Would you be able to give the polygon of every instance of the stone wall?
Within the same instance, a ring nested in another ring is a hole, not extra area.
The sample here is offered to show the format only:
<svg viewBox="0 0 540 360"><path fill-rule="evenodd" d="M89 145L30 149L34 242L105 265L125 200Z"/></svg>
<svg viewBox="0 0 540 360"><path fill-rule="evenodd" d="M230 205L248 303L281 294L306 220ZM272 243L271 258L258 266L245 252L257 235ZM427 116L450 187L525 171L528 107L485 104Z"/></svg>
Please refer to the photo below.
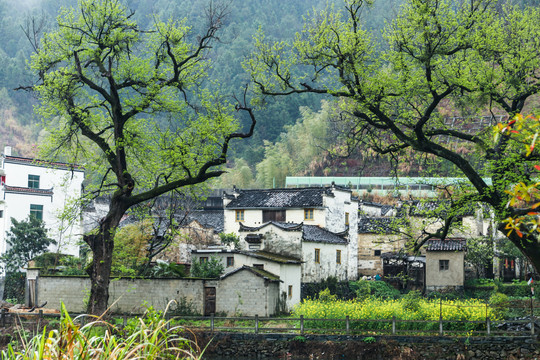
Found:
<svg viewBox="0 0 540 360"><path fill-rule="evenodd" d="M270 316L275 314L279 295L279 283L268 280L248 270L242 269L233 274L224 276L220 279L134 279L128 278L112 279L109 288L110 294L109 305L113 313L125 313L142 314L148 305L163 311L171 300L187 301L195 312L204 314L204 287L216 287L216 311L232 316L239 312L246 316ZM35 302L39 304L47 303L46 308L60 309L63 302L68 311L74 313L82 313L86 311L85 299L89 297L90 285L90 279L86 277L72 276L36 276L37 270L29 270L28 279L37 277Z"/></svg>
<svg viewBox="0 0 540 360"><path fill-rule="evenodd" d="M537 359L540 355L537 339L532 337L516 337L464 338L439 337L381 336L370 337L366 341L366 336L310 335L300 336L289 334L271 334L259 335L253 334L199 333L197 337L198 345L203 347L210 342L205 351L205 358L210 360L214 358L222 359L237 358L271 358L318 359L322 360L333 359L355 360L360 359L431 359L444 360L467 359L486 360L509 359Z"/></svg>

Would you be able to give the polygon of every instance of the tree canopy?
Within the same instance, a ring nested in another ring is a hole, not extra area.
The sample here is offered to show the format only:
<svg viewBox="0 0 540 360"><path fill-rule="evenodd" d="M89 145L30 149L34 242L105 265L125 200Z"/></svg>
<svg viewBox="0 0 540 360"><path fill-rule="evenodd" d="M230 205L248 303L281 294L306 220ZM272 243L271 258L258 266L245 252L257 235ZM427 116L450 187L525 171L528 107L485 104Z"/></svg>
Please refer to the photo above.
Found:
<svg viewBox="0 0 540 360"><path fill-rule="evenodd" d="M535 173L532 163L537 156L528 156L521 143L508 136L493 136L493 129L496 124L523 111L527 101L540 90L538 71L540 64L540 24L535 19L540 18L540 10L534 7L502 6L491 0L408 0L384 32L385 46L376 47L363 26L362 12L369 3L362 0L346 0L343 8L331 7L311 15L292 43L270 43L261 32L257 37L256 52L244 63L262 97L310 93L330 95L340 99L349 113L350 131L341 139L352 147L364 142L381 154L399 155L410 150L451 163L458 173L470 180L472 187L465 193L454 194L452 208L444 226L434 233L428 233L415 245L418 249L428 238L445 238L454 218L466 203L482 202L488 204L499 221L527 210L508 205L511 196L505 191L518 182L530 183ZM514 232L507 236L529 259L540 271L540 246L534 234L525 240ZM458 148L472 149L473 157L465 156ZM500 221L499 230L504 231L505 224ZM511 130L514 125L511 121L508 125Z"/></svg>
<svg viewBox="0 0 540 360"><path fill-rule="evenodd" d="M244 105L245 101L231 104L216 91L208 91L202 86L207 80L207 69L211 65L208 55L222 25L226 9L212 6L207 9L207 27L203 33L196 35L185 20L173 19L163 22L156 17L143 29L134 19L134 13L118 0L80 0L77 8L64 9L57 20L58 28L44 34L31 61L32 68L42 81L33 87L40 101L38 112L43 118L49 135L47 150L50 156L63 156L73 162L84 164L88 173L98 178L97 186L85 189L89 197L110 196L109 212L84 239L92 251L93 261L89 271L92 283L88 312L101 314L107 309L108 289L114 245L114 233L121 219L129 208L176 189L198 184L221 175L231 140L250 137L256 124L252 110ZM234 110L246 115L249 124L244 131L240 126Z"/></svg>

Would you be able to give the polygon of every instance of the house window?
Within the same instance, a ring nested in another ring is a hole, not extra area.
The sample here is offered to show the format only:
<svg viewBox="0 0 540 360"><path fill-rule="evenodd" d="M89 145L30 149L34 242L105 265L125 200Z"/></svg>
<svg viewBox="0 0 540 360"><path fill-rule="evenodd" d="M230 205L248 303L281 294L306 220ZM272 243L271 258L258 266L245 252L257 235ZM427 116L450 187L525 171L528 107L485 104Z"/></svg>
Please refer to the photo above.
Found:
<svg viewBox="0 0 540 360"><path fill-rule="evenodd" d="M374 256L380 256L381 254L381 250L374 250Z"/></svg>
<svg viewBox="0 0 540 360"><path fill-rule="evenodd" d="M304 220L313 220L314 218L314 209L310 208L312 209L304 209Z"/></svg>
<svg viewBox="0 0 540 360"><path fill-rule="evenodd" d="M442 271L449 270L449 260L439 260L439 270Z"/></svg>
<svg viewBox="0 0 540 360"><path fill-rule="evenodd" d="M0 218L3 218L3 210L0 210Z"/></svg>
<svg viewBox="0 0 540 360"><path fill-rule="evenodd" d="M345 214L345 225L348 226L349 224L349 214L347 211Z"/></svg>
<svg viewBox="0 0 540 360"><path fill-rule="evenodd" d="M292 298L292 295L293 287L294 286L290 285L288 287L288 298Z"/></svg>
<svg viewBox="0 0 540 360"><path fill-rule="evenodd" d="M40 179L41 178L37 175L28 175L28 188L35 189L39 189L40 187L40 183L39 185Z"/></svg>
<svg viewBox="0 0 540 360"><path fill-rule="evenodd" d="M234 257L227 257L227 267L233 267L234 265Z"/></svg>
<svg viewBox="0 0 540 360"><path fill-rule="evenodd" d="M207 263L209 259L207 258L209 257L201 257L200 256L199 261L202 265L202 263Z"/></svg>
<svg viewBox="0 0 540 360"><path fill-rule="evenodd" d="M281 222L285 222L286 220L286 210L263 210L262 214L263 216L263 223L269 222L270 221Z"/></svg>
<svg viewBox="0 0 540 360"><path fill-rule="evenodd" d="M320 263L320 249L315 249L314 258L315 259L315 263Z"/></svg>
<svg viewBox="0 0 540 360"><path fill-rule="evenodd" d="M240 221L244 221L244 210L236 210L235 213L235 219L237 222Z"/></svg>
<svg viewBox="0 0 540 360"><path fill-rule="evenodd" d="M336 250L336 262L337 264L341 264L341 250Z"/></svg>
<svg viewBox="0 0 540 360"><path fill-rule="evenodd" d="M39 220L43 220L43 205L39 205L31 204L30 207L30 216L33 217L34 217Z"/></svg>
<svg viewBox="0 0 540 360"><path fill-rule="evenodd" d="M259 269L264 270L264 264L254 264L253 267Z"/></svg>

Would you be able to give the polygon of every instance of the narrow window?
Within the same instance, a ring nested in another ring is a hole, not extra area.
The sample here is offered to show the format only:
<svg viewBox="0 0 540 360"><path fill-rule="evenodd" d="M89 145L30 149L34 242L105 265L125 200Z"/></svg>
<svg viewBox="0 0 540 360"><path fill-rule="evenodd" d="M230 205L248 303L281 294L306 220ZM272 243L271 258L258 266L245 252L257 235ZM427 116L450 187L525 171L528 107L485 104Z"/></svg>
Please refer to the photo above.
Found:
<svg viewBox="0 0 540 360"><path fill-rule="evenodd" d="M381 254L381 250L374 250L374 256L380 256Z"/></svg>
<svg viewBox="0 0 540 360"><path fill-rule="evenodd" d="M253 267L256 268L263 270L264 270L264 264L254 264Z"/></svg>
<svg viewBox="0 0 540 360"><path fill-rule="evenodd" d="M345 212L345 225L347 225L348 227L349 223L349 213L347 212Z"/></svg>
<svg viewBox="0 0 540 360"><path fill-rule="evenodd" d="M202 263L207 263L208 261L208 257L201 257L200 256L199 261L202 265Z"/></svg>
<svg viewBox="0 0 540 360"><path fill-rule="evenodd" d="M31 204L30 207L30 216L33 217L34 217L39 220L43 220L43 205L39 205Z"/></svg>
<svg viewBox="0 0 540 360"><path fill-rule="evenodd" d="M314 209L310 208L311 209L304 209L304 220L313 220L314 218Z"/></svg>
<svg viewBox="0 0 540 360"><path fill-rule="evenodd" d="M320 249L315 249L314 257L315 259L315 263L320 263Z"/></svg>
<svg viewBox="0 0 540 360"><path fill-rule="evenodd" d="M28 188L35 189L39 189L40 187L39 183L40 181L40 177L37 175L28 175Z"/></svg>
<svg viewBox="0 0 540 360"><path fill-rule="evenodd" d="M293 287L294 286L290 285L288 287L288 298L292 298L292 295Z"/></svg>
<svg viewBox="0 0 540 360"><path fill-rule="evenodd" d="M337 264L341 264L341 250L336 250L336 262Z"/></svg>
<svg viewBox="0 0 540 360"><path fill-rule="evenodd" d="M244 210L236 210L235 213L235 219L237 222L242 221L244 221Z"/></svg>
<svg viewBox="0 0 540 360"><path fill-rule="evenodd" d="M0 210L0 218L3 218L3 210Z"/></svg>
<svg viewBox="0 0 540 360"><path fill-rule="evenodd" d="M233 267L234 265L234 257L227 257L227 267Z"/></svg>
<svg viewBox="0 0 540 360"><path fill-rule="evenodd" d="M439 269L440 271L444 271L449 270L449 260L439 260Z"/></svg>

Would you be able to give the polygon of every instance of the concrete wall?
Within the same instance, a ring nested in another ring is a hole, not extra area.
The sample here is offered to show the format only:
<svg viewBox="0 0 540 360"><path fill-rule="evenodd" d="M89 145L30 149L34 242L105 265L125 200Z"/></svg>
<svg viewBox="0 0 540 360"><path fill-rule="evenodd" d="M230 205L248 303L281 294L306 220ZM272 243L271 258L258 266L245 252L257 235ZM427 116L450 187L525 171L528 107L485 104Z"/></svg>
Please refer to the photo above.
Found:
<svg viewBox="0 0 540 360"><path fill-rule="evenodd" d="M160 310L164 310L170 301L183 299L192 304L194 311L204 314L204 286L211 286L216 287L216 311L232 315L237 311L247 316L261 315L269 316L275 313L279 291L279 284L267 281L245 269L222 279L129 279L125 278L112 280L110 284L110 294L109 305L114 313L143 313L148 305ZM90 286L90 279L83 277L40 276L37 280L37 304L47 303L46 308L60 309L63 301L68 311L75 313L84 313L86 309L85 301L88 297ZM241 295L241 304L237 294Z"/></svg>
<svg viewBox="0 0 540 360"><path fill-rule="evenodd" d="M459 288L464 286L464 258L465 252L461 251L428 251L426 254L426 290L430 291L441 290L447 288ZM439 270L439 260L449 260L449 270Z"/></svg>
<svg viewBox="0 0 540 360"><path fill-rule="evenodd" d="M268 317L276 312L279 293L279 286L277 282L273 282L265 281L248 271L239 271L225 278L221 281L217 290L217 299L216 312L222 312L231 313L238 316L252 316L256 315Z"/></svg>

